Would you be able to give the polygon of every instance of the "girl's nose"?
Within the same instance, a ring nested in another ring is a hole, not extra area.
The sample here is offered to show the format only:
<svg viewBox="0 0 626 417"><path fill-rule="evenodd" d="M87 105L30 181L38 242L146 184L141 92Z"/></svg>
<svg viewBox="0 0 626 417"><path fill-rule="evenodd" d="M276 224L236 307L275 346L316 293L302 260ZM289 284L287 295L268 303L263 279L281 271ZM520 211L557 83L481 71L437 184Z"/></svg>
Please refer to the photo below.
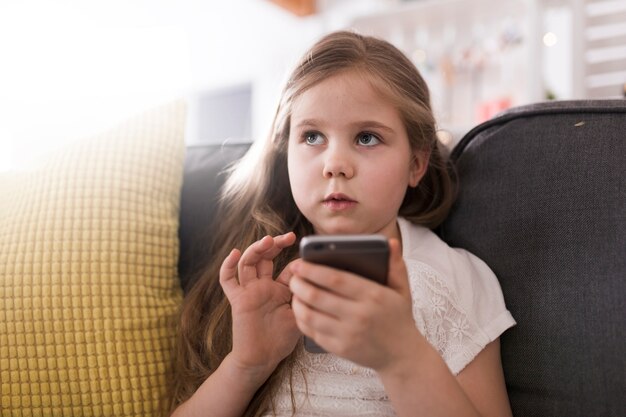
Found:
<svg viewBox="0 0 626 417"><path fill-rule="evenodd" d="M354 168L345 152L340 149L328 149L328 153L324 164L323 173L325 178L341 177L342 176L348 179L353 177L354 173Z"/></svg>

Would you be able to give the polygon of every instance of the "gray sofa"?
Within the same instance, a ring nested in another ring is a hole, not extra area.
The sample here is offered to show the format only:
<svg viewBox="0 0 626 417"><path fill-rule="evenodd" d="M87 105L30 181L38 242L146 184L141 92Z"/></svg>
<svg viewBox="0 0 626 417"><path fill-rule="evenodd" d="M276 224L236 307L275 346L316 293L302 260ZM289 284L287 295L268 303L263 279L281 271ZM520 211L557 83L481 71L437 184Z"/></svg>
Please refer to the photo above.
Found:
<svg viewBox="0 0 626 417"><path fill-rule="evenodd" d="M513 109L471 130L452 151L451 158L457 168L461 185L459 198L451 214L437 232L451 245L466 248L485 260L499 277L507 304L519 324L502 336L502 358L508 390L514 414L519 417L545 416L626 416L626 297L626 100L543 102ZM220 173L225 165L243 155L249 143L227 143L222 145L198 145L188 147L181 208L181 254L179 267L182 288L188 288L202 260L209 256L217 192L224 179Z"/></svg>

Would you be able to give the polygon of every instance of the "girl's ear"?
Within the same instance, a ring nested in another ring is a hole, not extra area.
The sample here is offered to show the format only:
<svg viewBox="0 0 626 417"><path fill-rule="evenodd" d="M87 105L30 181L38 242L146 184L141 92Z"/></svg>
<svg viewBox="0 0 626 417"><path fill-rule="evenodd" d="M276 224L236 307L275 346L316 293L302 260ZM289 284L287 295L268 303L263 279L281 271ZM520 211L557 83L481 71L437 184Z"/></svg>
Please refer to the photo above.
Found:
<svg viewBox="0 0 626 417"><path fill-rule="evenodd" d="M422 178L425 174L428 167L429 160L430 156L430 151L422 150L417 150L413 152L413 158L411 162L410 170L409 175L409 186L413 188L417 186Z"/></svg>

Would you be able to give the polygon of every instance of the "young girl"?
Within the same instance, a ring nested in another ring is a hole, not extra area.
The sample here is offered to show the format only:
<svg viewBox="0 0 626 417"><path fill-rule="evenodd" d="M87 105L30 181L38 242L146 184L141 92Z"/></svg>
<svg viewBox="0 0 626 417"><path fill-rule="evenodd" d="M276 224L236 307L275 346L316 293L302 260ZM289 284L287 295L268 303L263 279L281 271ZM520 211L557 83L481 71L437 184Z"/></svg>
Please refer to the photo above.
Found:
<svg viewBox="0 0 626 417"><path fill-rule="evenodd" d="M397 49L385 41L339 31L323 38L306 54L289 79L282 96L269 140L256 144L229 177L223 196L214 259L189 293L183 306L173 395L176 416L511 416L500 360L499 335L515 323L504 304L497 278L483 262L464 250L450 248L431 231L444 219L454 200L454 184L438 148L427 86L412 63ZM388 284L383 286L350 273L298 260L297 240L308 234L375 234L388 236L391 251ZM311 338L329 353L315 355L302 349L302 334Z"/></svg>

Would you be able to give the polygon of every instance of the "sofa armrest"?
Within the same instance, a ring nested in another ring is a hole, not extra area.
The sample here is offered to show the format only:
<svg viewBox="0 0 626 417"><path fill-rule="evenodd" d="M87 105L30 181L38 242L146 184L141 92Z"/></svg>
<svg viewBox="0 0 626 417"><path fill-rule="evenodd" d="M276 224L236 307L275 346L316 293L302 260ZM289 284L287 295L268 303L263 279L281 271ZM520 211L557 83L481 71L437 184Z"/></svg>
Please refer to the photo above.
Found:
<svg viewBox="0 0 626 417"><path fill-rule="evenodd" d="M520 416L569 416L626 415L625 329L626 301L626 101L619 100L540 103L514 109L475 128L462 139L451 155L459 173L460 194L451 214L441 228L442 237L450 244L468 249L483 259L499 277L507 305L519 324L502 336L502 358L508 390L514 414Z"/></svg>

